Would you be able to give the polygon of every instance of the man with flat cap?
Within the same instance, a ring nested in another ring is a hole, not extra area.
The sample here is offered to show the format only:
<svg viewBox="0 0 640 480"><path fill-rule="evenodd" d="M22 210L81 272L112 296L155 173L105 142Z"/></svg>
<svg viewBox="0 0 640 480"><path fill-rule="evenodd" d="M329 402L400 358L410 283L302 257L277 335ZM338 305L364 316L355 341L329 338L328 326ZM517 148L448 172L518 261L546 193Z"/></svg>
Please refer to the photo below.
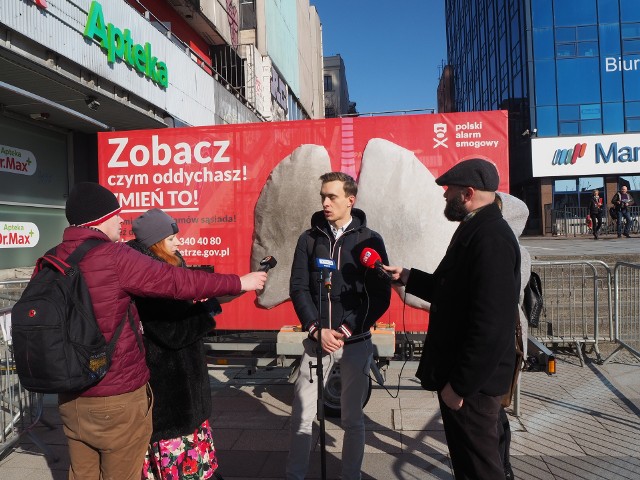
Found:
<svg viewBox="0 0 640 480"><path fill-rule="evenodd" d="M494 164L482 159L470 159L459 163L436 179L436 184L447 187L444 196L446 200L445 215L450 221L460 222L442 261L433 273L393 266L385 267L396 281L406 284L406 292L431 302L429 327L417 373L423 387L438 394L445 432L456 479L499 479L505 477L498 450L497 420L502 397L509 389L515 365L515 327L518 316L518 303L520 284L520 250L518 242L494 201L499 182L498 172Z"/></svg>

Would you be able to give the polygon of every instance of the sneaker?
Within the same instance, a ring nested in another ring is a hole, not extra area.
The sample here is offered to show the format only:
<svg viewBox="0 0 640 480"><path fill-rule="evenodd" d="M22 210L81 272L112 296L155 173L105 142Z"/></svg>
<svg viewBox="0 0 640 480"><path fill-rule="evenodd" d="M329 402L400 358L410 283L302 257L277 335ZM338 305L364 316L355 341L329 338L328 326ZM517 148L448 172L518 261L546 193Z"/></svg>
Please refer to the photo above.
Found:
<svg viewBox="0 0 640 480"><path fill-rule="evenodd" d="M624 233L624 235L626 238L630 238L630 234L628 233Z"/></svg>
<svg viewBox="0 0 640 480"><path fill-rule="evenodd" d="M597 240L598 240L598 234L596 233L594 233L594 239Z"/></svg>
<svg viewBox="0 0 640 480"><path fill-rule="evenodd" d="M619 234L618 233L617 238L621 238L621 234Z"/></svg>

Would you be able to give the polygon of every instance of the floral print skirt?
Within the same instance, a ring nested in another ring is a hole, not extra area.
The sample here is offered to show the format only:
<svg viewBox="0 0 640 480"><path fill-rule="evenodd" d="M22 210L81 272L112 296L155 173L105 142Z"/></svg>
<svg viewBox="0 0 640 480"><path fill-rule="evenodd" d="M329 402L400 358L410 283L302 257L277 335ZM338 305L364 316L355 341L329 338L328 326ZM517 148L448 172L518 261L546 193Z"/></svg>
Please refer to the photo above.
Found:
<svg viewBox="0 0 640 480"><path fill-rule="evenodd" d="M141 480L196 480L213 478L216 469L218 464L209 421L205 420L192 434L172 439L161 440L150 445L146 453L142 473Z"/></svg>

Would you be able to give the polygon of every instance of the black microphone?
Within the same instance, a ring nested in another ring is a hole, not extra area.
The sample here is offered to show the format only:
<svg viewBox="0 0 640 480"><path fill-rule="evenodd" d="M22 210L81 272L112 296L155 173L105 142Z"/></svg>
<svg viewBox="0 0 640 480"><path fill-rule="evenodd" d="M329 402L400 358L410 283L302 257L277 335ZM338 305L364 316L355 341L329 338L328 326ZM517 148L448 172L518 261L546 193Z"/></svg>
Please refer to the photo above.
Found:
<svg viewBox="0 0 640 480"><path fill-rule="evenodd" d="M390 282L392 281L392 276L388 271L384 270L380 254L371 248L364 248L360 256L360 260L363 265L368 268L374 269L377 273L380 278Z"/></svg>
<svg viewBox="0 0 640 480"><path fill-rule="evenodd" d="M324 281L324 285L327 290L331 290L331 283L332 271L336 270L336 266L335 261L331 258L327 247L323 245L319 245L316 250L317 255L316 260L316 266L321 270Z"/></svg>
<svg viewBox="0 0 640 480"><path fill-rule="evenodd" d="M271 268L274 268L277 264L277 260L272 256L266 256L260 261L258 271L268 272Z"/></svg>

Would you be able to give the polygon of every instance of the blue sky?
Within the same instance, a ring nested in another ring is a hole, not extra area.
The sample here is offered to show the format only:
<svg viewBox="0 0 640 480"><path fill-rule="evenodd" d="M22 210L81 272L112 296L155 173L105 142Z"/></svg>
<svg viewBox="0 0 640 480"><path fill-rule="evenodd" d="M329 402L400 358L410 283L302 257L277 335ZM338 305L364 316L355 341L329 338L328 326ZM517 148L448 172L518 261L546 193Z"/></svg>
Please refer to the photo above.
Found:
<svg viewBox="0 0 640 480"><path fill-rule="evenodd" d="M437 88L440 64L446 60L446 43L444 17L444 0L309 0L318 10L323 30L323 52L325 56L340 54L345 63L350 99L357 103L357 110L362 113L423 108L437 108Z"/></svg>

